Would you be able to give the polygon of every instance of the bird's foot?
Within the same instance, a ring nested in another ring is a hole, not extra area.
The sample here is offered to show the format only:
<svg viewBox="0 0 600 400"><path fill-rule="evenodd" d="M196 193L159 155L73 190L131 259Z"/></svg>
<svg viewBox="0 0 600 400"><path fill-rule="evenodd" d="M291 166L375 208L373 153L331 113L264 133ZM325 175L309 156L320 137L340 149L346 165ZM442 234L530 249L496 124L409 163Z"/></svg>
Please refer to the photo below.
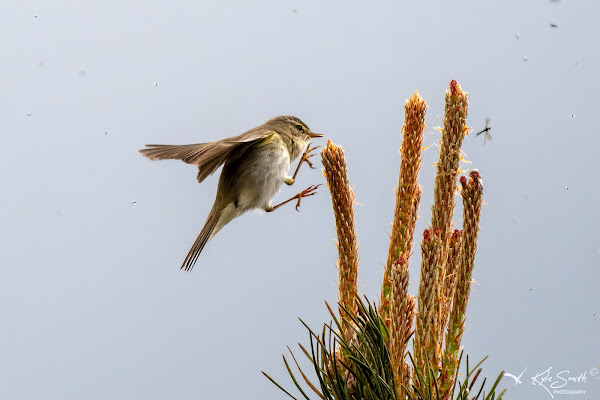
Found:
<svg viewBox="0 0 600 400"><path fill-rule="evenodd" d="M309 167L313 169L315 169L315 168L309 159L314 156L316 155L314 154L309 154L311 153L315 150L319 148L321 146L315 146L311 148L309 147L307 147L307 149L301 158L300 163L304 162L308 163Z"/></svg>
<svg viewBox="0 0 600 400"><path fill-rule="evenodd" d="M308 164L310 168L314 169L315 168L310 160L311 157L315 156L315 154L309 154L311 153L318 148L319 148L319 146L315 146L311 148L309 145L306 150L301 157L301 158L295 171L294 174L290 180L286 179L285 183L289 185L293 184L301 166L305 161ZM288 183L288 181L290 182L292 183Z"/></svg>
<svg viewBox="0 0 600 400"><path fill-rule="evenodd" d="M296 206L296 211L300 212L299 211L298 209L301 203L302 198L311 196L317 193L316 191L319 186L321 186L321 184L317 185L313 185L299 193L295 196L293 197L298 199Z"/></svg>
<svg viewBox="0 0 600 400"><path fill-rule="evenodd" d="M274 211L285 204L297 199L296 211L299 211L299 207L301 203L301 199L316 194L316 190L321 184L317 185L313 185L302 191L291 198L275 206L270 206L264 210L267 212L271 212Z"/></svg>

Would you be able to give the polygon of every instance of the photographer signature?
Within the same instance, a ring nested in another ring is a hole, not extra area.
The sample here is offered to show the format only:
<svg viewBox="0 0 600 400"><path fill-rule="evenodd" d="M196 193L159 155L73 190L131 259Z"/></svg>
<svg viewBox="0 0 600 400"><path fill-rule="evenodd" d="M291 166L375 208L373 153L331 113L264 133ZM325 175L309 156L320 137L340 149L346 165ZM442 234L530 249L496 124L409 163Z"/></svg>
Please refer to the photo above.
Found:
<svg viewBox="0 0 600 400"><path fill-rule="evenodd" d="M538 386L544 388L553 399L554 397L553 393L550 389L555 390L563 388L569 383L578 384L576 383L582 384L586 382L587 378L587 371L584 371L578 374L573 373L569 370L563 370L554 374L552 372L553 367L550 367L542 372L537 373L531 377L531 385ZM527 369L526 367L518 376L509 373L505 373L504 376L511 378L515 381L515 385L522 384L521 378Z"/></svg>

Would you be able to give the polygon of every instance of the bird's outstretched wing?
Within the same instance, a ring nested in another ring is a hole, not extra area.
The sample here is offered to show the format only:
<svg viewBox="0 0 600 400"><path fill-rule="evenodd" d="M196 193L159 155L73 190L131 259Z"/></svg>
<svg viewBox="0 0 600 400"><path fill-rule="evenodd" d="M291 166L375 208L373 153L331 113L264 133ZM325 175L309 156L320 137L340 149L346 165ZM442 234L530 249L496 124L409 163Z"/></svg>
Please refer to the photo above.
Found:
<svg viewBox="0 0 600 400"><path fill-rule="evenodd" d="M148 144L145 149L140 150L141 154L153 160L174 159L178 159L184 161L185 163L197 165L199 170L197 178L200 183L207 177L212 174L222 165L226 162L237 158L251 145L274 134L273 130L257 127L237 136L228 138L213 142L184 145L168 145Z"/></svg>

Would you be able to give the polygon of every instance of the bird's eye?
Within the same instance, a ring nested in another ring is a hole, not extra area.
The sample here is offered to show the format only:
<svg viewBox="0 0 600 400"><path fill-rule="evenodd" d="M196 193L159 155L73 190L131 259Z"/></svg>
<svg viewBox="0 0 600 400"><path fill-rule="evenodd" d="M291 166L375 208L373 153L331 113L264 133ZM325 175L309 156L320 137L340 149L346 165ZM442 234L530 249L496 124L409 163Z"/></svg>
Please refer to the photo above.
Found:
<svg viewBox="0 0 600 400"><path fill-rule="evenodd" d="M296 129L297 127L298 131L303 132L303 128L304 130L303 126L298 124L297 126L296 124Z"/></svg>

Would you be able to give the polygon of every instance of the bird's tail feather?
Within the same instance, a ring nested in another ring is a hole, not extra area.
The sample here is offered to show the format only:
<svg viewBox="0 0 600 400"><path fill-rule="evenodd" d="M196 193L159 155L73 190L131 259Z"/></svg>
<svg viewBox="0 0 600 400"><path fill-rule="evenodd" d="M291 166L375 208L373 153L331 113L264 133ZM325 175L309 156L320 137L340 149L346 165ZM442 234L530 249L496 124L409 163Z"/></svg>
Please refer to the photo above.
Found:
<svg viewBox="0 0 600 400"><path fill-rule="evenodd" d="M213 237L216 232L214 232L220 218L221 214L220 210L216 210L214 206L208 217L202 230L187 255L182 265L181 269L185 269L187 271L191 271L200 254L208 241Z"/></svg>
<svg viewBox="0 0 600 400"><path fill-rule="evenodd" d="M182 265L181 269L185 269L187 271L191 271L200 254L208 241L212 239L221 229L233 219L239 215L239 213L233 203L229 204L224 207L217 201L216 201L209 214L202 230L194 243Z"/></svg>

